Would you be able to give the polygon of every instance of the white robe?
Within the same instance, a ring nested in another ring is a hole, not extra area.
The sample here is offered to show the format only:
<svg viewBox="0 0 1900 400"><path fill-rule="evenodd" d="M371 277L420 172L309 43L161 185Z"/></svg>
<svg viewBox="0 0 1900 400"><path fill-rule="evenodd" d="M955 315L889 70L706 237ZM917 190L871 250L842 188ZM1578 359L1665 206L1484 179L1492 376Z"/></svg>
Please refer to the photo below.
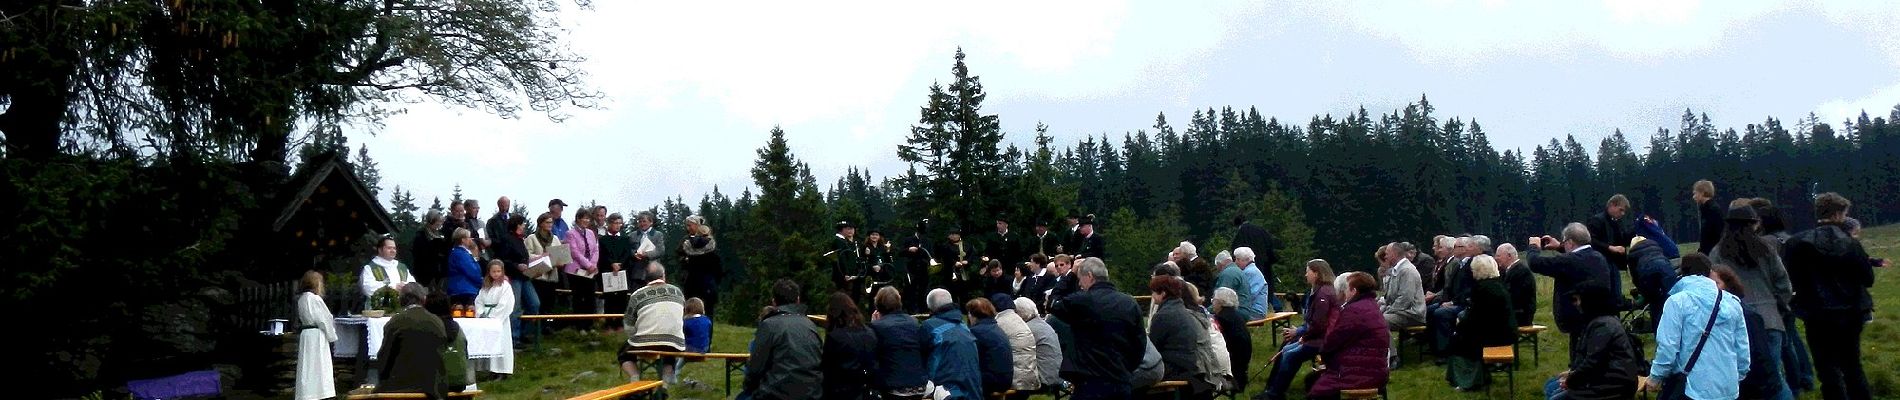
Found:
<svg viewBox="0 0 1900 400"><path fill-rule="evenodd" d="M332 360L331 343L337 340L336 326L332 315L320 296L309 292L300 293L297 303L298 326L292 328L297 330L299 338L299 353L297 361L296 385L293 399L298 400L312 400L336 397L336 388Z"/></svg>
<svg viewBox="0 0 1900 400"><path fill-rule="evenodd" d="M380 257L373 257L370 263L364 265L360 275L359 283L366 301L372 299L376 291L385 287L395 289L401 284L412 283L416 282L415 278L412 273L403 275L399 262L395 260L387 260ZM388 280L376 280L372 268L382 268Z"/></svg>
<svg viewBox="0 0 1900 400"><path fill-rule="evenodd" d="M509 322L515 306L515 298L510 284L506 282L493 286L485 286L479 292L475 302L478 317L502 320L505 327ZM477 370L501 374L513 374L514 357L512 352L505 352L502 356L481 360L470 360Z"/></svg>

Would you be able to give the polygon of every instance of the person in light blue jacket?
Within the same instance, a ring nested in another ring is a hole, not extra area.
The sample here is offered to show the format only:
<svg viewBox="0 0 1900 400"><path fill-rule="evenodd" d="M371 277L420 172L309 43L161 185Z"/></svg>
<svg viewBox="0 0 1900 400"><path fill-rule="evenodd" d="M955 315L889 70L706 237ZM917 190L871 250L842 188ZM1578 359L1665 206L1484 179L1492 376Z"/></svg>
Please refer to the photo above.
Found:
<svg viewBox="0 0 1900 400"><path fill-rule="evenodd" d="M1715 323L1708 331L1708 338L1682 388L1663 387L1664 394L1679 392L1692 399L1736 399L1739 395L1741 379L1750 371L1750 354L1744 309L1739 298L1719 290L1715 282L1708 277L1712 266L1707 256L1695 253L1685 255L1678 271L1682 276L1671 290L1656 332L1656 350L1650 373L1651 383L1669 382L1672 375L1683 373L1703 334L1712 312L1716 313Z"/></svg>

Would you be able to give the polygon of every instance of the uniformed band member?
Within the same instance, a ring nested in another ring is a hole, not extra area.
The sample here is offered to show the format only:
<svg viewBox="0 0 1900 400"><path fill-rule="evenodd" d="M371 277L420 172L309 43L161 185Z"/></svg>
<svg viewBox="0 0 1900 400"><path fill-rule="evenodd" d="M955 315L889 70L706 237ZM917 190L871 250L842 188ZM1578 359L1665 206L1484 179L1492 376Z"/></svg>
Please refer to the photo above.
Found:
<svg viewBox="0 0 1900 400"><path fill-rule="evenodd" d="M1037 254L1046 257L1052 257L1060 253L1061 240L1059 235L1050 232L1048 222L1039 219L1035 224L1034 231L1034 241L1033 245L1035 250L1032 254Z"/></svg>
<svg viewBox="0 0 1900 400"><path fill-rule="evenodd" d="M1070 213L1065 218L1065 223L1062 230L1060 230L1061 240L1058 244L1056 254L1076 254L1074 245L1075 239L1079 236L1077 232L1079 229L1079 216L1074 213Z"/></svg>
<svg viewBox="0 0 1900 400"><path fill-rule="evenodd" d="M832 257L834 262L831 271L831 278L834 285L834 290L852 293L857 289L852 285L863 275L862 270L863 265L859 262L859 246L855 239L856 227L848 221L840 221L833 225L837 233L834 240L833 250L828 255Z"/></svg>
<svg viewBox="0 0 1900 400"><path fill-rule="evenodd" d="M980 288L977 283L981 265L979 251L963 240L961 231L953 226L947 232L947 242L934 252L941 267L938 277L940 277L939 286L948 290L960 299L964 298Z"/></svg>
<svg viewBox="0 0 1900 400"><path fill-rule="evenodd" d="M1003 217L999 216L995 219L995 230L984 237L982 262L986 263L993 260L1000 261L1001 265L1014 267L1021 264L1023 251L1023 242L1018 233L1010 230L1009 224Z"/></svg>
<svg viewBox="0 0 1900 400"><path fill-rule="evenodd" d="M853 293L853 297L867 298L870 293L883 286L900 286L897 277L901 277L901 271L896 271L893 261L893 251L892 246L881 231L873 229L868 232L865 242L860 246L860 258L864 264L861 270L866 272L869 276L863 284L865 289ZM867 301L860 304L869 304Z"/></svg>
<svg viewBox="0 0 1900 400"><path fill-rule="evenodd" d="M1075 249L1074 253L1078 259L1091 257L1105 259L1105 241L1102 236L1094 231L1095 216L1091 214L1079 219L1076 232L1076 236L1068 246Z"/></svg>
<svg viewBox="0 0 1900 400"><path fill-rule="evenodd" d="M907 238L899 249L899 253L905 260L907 276L903 285L903 297L907 310L913 313L927 312L924 301L927 292L932 286L930 276L936 259L932 255L934 251L927 239L929 219L924 219L916 224L913 234Z"/></svg>

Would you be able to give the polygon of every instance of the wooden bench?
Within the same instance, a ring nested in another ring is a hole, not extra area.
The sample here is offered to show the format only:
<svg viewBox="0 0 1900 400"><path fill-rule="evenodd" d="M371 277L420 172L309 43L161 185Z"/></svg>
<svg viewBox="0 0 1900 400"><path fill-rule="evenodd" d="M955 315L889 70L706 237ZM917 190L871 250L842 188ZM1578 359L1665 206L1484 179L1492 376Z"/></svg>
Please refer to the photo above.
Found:
<svg viewBox="0 0 1900 400"><path fill-rule="evenodd" d="M1533 347L1533 352L1534 366L1540 364L1540 334L1548 330L1548 327L1541 325L1518 326L1517 331L1518 338L1513 345L1514 354L1516 353L1517 345L1529 342Z"/></svg>
<svg viewBox="0 0 1900 400"><path fill-rule="evenodd" d="M1385 389L1383 387L1375 389L1348 389L1340 391L1340 398L1344 400L1367 400L1385 398Z"/></svg>
<svg viewBox="0 0 1900 400"><path fill-rule="evenodd" d="M1294 312L1275 312L1269 314L1263 318L1258 320L1249 321L1246 325L1250 327L1271 326L1268 333L1276 352L1280 344L1280 330L1290 327L1293 318L1299 315Z"/></svg>
<svg viewBox="0 0 1900 400"><path fill-rule="evenodd" d="M1507 374L1508 383L1510 391L1506 393L1516 393L1514 372L1516 368L1516 355L1512 346L1495 346L1493 347L1485 347L1482 351L1482 362L1489 374L1500 372Z"/></svg>
<svg viewBox="0 0 1900 400"><path fill-rule="evenodd" d="M998 392L990 393L986 398L997 400L1005 400L1017 394L1019 392L1014 389L1010 389L1002 392Z"/></svg>
<svg viewBox="0 0 1900 400"><path fill-rule="evenodd" d="M347 395L346 399L353 400L401 399L427 399L428 395L421 393L363 393ZM468 390L470 391L453 392L445 394L445 397L449 399L472 399L481 395L483 391L477 390Z"/></svg>
<svg viewBox="0 0 1900 400"><path fill-rule="evenodd" d="M1409 326L1399 329L1397 343L1397 353L1402 359L1407 342L1415 340L1418 342L1414 345L1415 352L1422 360L1424 357L1424 350L1426 347L1424 335L1426 327L1421 324L1416 326Z"/></svg>
<svg viewBox="0 0 1900 400"><path fill-rule="evenodd" d="M625 314L538 314L534 315L523 315L519 318L523 321L530 321L534 323L532 329L532 336L535 349L539 349L541 336L542 324L546 322L557 321L586 321L607 320L624 318Z"/></svg>
<svg viewBox="0 0 1900 400"><path fill-rule="evenodd" d="M652 399L664 399L664 393L663 383L659 381L637 381L569 398L569 400L611 400L629 397Z"/></svg>
<svg viewBox="0 0 1900 400"><path fill-rule="evenodd" d="M643 371L651 369L656 376L660 373L660 363L662 359L669 357L677 358L692 362L697 362L717 359L724 361L725 389L726 398L731 396L731 377L734 372L744 372L750 357L749 353L705 353L639 350L628 352L635 357L636 370Z"/></svg>
<svg viewBox="0 0 1900 400"><path fill-rule="evenodd" d="M1180 399L1182 390L1188 387L1188 382L1184 381L1162 381L1145 389L1145 392L1151 397L1157 395L1172 394L1177 400Z"/></svg>

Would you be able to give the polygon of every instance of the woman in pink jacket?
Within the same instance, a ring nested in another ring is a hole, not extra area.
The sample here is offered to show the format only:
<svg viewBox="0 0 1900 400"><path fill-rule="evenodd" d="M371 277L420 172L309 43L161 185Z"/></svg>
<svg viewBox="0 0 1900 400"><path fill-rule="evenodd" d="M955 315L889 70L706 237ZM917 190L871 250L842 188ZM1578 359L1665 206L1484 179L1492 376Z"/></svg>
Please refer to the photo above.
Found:
<svg viewBox="0 0 1900 400"><path fill-rule="evenodd" d="M595 307L599 254L598 241L593 226L593 212L587 208L577 210L574 217L577 229L568 230L563 240L571 253L573 261L564 267L566 287L570 290L570 312L578 314L600 313Z"/></svg>

